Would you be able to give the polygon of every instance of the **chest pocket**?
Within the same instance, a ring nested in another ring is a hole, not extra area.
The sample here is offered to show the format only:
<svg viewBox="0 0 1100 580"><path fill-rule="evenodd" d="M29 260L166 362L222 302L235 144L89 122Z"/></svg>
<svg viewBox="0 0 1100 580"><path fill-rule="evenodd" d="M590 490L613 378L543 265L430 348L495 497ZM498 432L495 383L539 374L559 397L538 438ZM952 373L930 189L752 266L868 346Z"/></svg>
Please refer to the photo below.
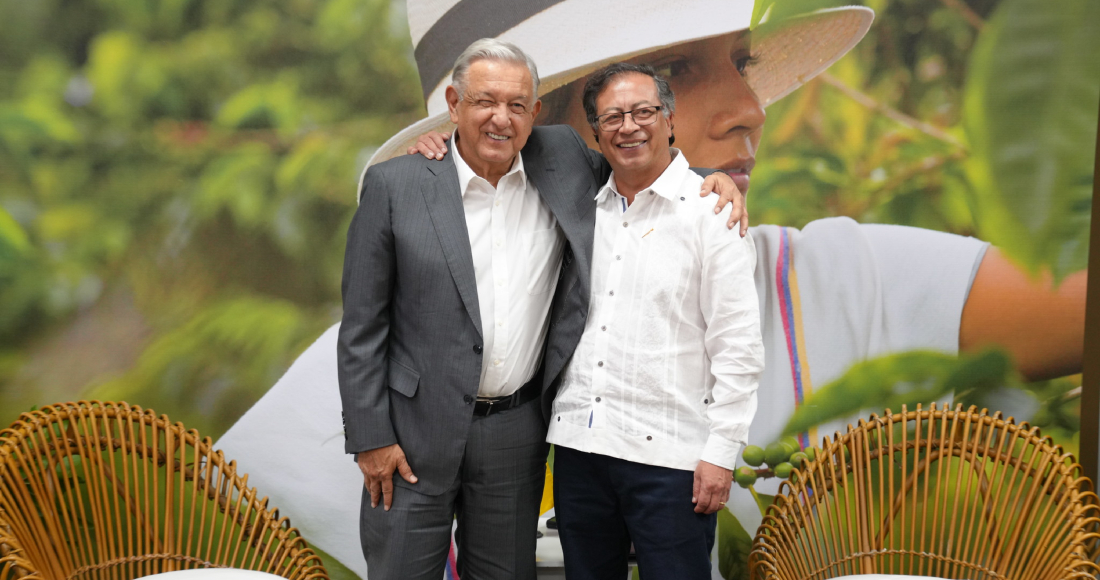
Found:
<svg viewBox="0 0 1100 580"><path fill-rule="evenodd" d="M413 397L418 389L419 381L419 373L400 363L391 358L388 359L387 380L388 386L395 391L407 397Z"/></svg>

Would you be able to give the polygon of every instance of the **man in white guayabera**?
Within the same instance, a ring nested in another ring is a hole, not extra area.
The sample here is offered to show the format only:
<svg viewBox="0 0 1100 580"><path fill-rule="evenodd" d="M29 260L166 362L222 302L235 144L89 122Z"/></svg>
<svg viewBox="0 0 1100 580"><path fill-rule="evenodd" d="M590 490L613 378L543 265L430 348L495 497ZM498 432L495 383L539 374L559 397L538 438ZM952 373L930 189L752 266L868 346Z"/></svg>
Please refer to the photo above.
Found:
<svg viewBox="0 0 1100 580"><path fill-rule="evenodd" d="M753 277L757 254L751 236L742 238L713 219L712 206L696 196L700 182L679 150L671 149L675 122L674 97L668 83L647 66L619 62L591 75L584 89L583 102L589 125L614 172L598 192L589 312L581 340L567 366L552 409L547 440L555 445L554 498L568 579L621 579L626 573L629 548L633 541L643 578L709 579L717 513L728 499L732 470L746 441L756 406L756 391L764 363L757 292Z"/></svg>

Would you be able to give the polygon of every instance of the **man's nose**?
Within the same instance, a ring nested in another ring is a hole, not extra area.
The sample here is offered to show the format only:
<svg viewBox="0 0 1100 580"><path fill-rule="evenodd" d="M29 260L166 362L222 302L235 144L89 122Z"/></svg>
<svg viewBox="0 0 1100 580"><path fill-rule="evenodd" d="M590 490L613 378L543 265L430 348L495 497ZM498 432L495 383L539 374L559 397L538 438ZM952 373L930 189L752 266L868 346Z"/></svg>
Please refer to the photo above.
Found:
<svg viewBox="0 0 1100 580"><path fill-rule="evenodd" d="M635 131L640 127L634 120L632 113L625 113L623 117L623 121L620 127L620 131L627 134L633 133Z"/></svg>
<svg viewBox="0 0 1100 580"><path fill-rule="evenodd" d="M510 116L509 114L508 105L505 103L497 103L492 108L492 120L500 126L508 125Z"/></svg>

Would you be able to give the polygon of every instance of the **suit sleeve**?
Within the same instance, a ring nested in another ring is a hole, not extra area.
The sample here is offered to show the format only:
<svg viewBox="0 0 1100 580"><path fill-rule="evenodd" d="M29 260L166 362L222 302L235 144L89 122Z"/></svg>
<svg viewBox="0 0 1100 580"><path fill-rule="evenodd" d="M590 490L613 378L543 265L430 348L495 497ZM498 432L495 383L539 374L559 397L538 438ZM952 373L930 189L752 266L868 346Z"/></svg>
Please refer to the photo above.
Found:
<svg viewBox="0 0 1100 580"><path fill-rule="evenodd" d="M337 345L338 374L345 429L345 453L356 453L397 443L389 412L389 394L385 383L388 337L392 313L390 307L396 274L390 197L394 192L389 191L382 171L375 167L367 172L361 194L361 202L349 228L342 280L343 314Z"/></svg>
<svg viewBox="0 0 1100 580"><path fill-rule="evenodd" d="M567 125L563 125L580 149L585 159L591 170L596 183L601 186L606 182L610 175L611 169L609 164L601 153L590 148L577 131L572 127Z"/></svg>

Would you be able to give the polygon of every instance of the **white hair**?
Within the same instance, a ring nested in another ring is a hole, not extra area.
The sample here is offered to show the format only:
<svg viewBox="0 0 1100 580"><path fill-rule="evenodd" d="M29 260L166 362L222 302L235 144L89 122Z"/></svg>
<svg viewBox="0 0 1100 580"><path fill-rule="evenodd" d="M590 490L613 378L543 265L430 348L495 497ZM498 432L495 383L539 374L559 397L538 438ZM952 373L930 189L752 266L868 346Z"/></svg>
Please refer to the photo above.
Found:
<svg viewBox="0 0 1100 580"><path fill-rule="evenodd" d="M538 98L538 89L540 82L535 63L526 53L513 44L493 38L483 38L474 42L461 53L456 60L453 70L451 84L461 93L465 93L467 86L467 76L470 66L475 62L481 60L490 60L515 63L524 65L529 70L532 81L532 102Z"/></svg>

